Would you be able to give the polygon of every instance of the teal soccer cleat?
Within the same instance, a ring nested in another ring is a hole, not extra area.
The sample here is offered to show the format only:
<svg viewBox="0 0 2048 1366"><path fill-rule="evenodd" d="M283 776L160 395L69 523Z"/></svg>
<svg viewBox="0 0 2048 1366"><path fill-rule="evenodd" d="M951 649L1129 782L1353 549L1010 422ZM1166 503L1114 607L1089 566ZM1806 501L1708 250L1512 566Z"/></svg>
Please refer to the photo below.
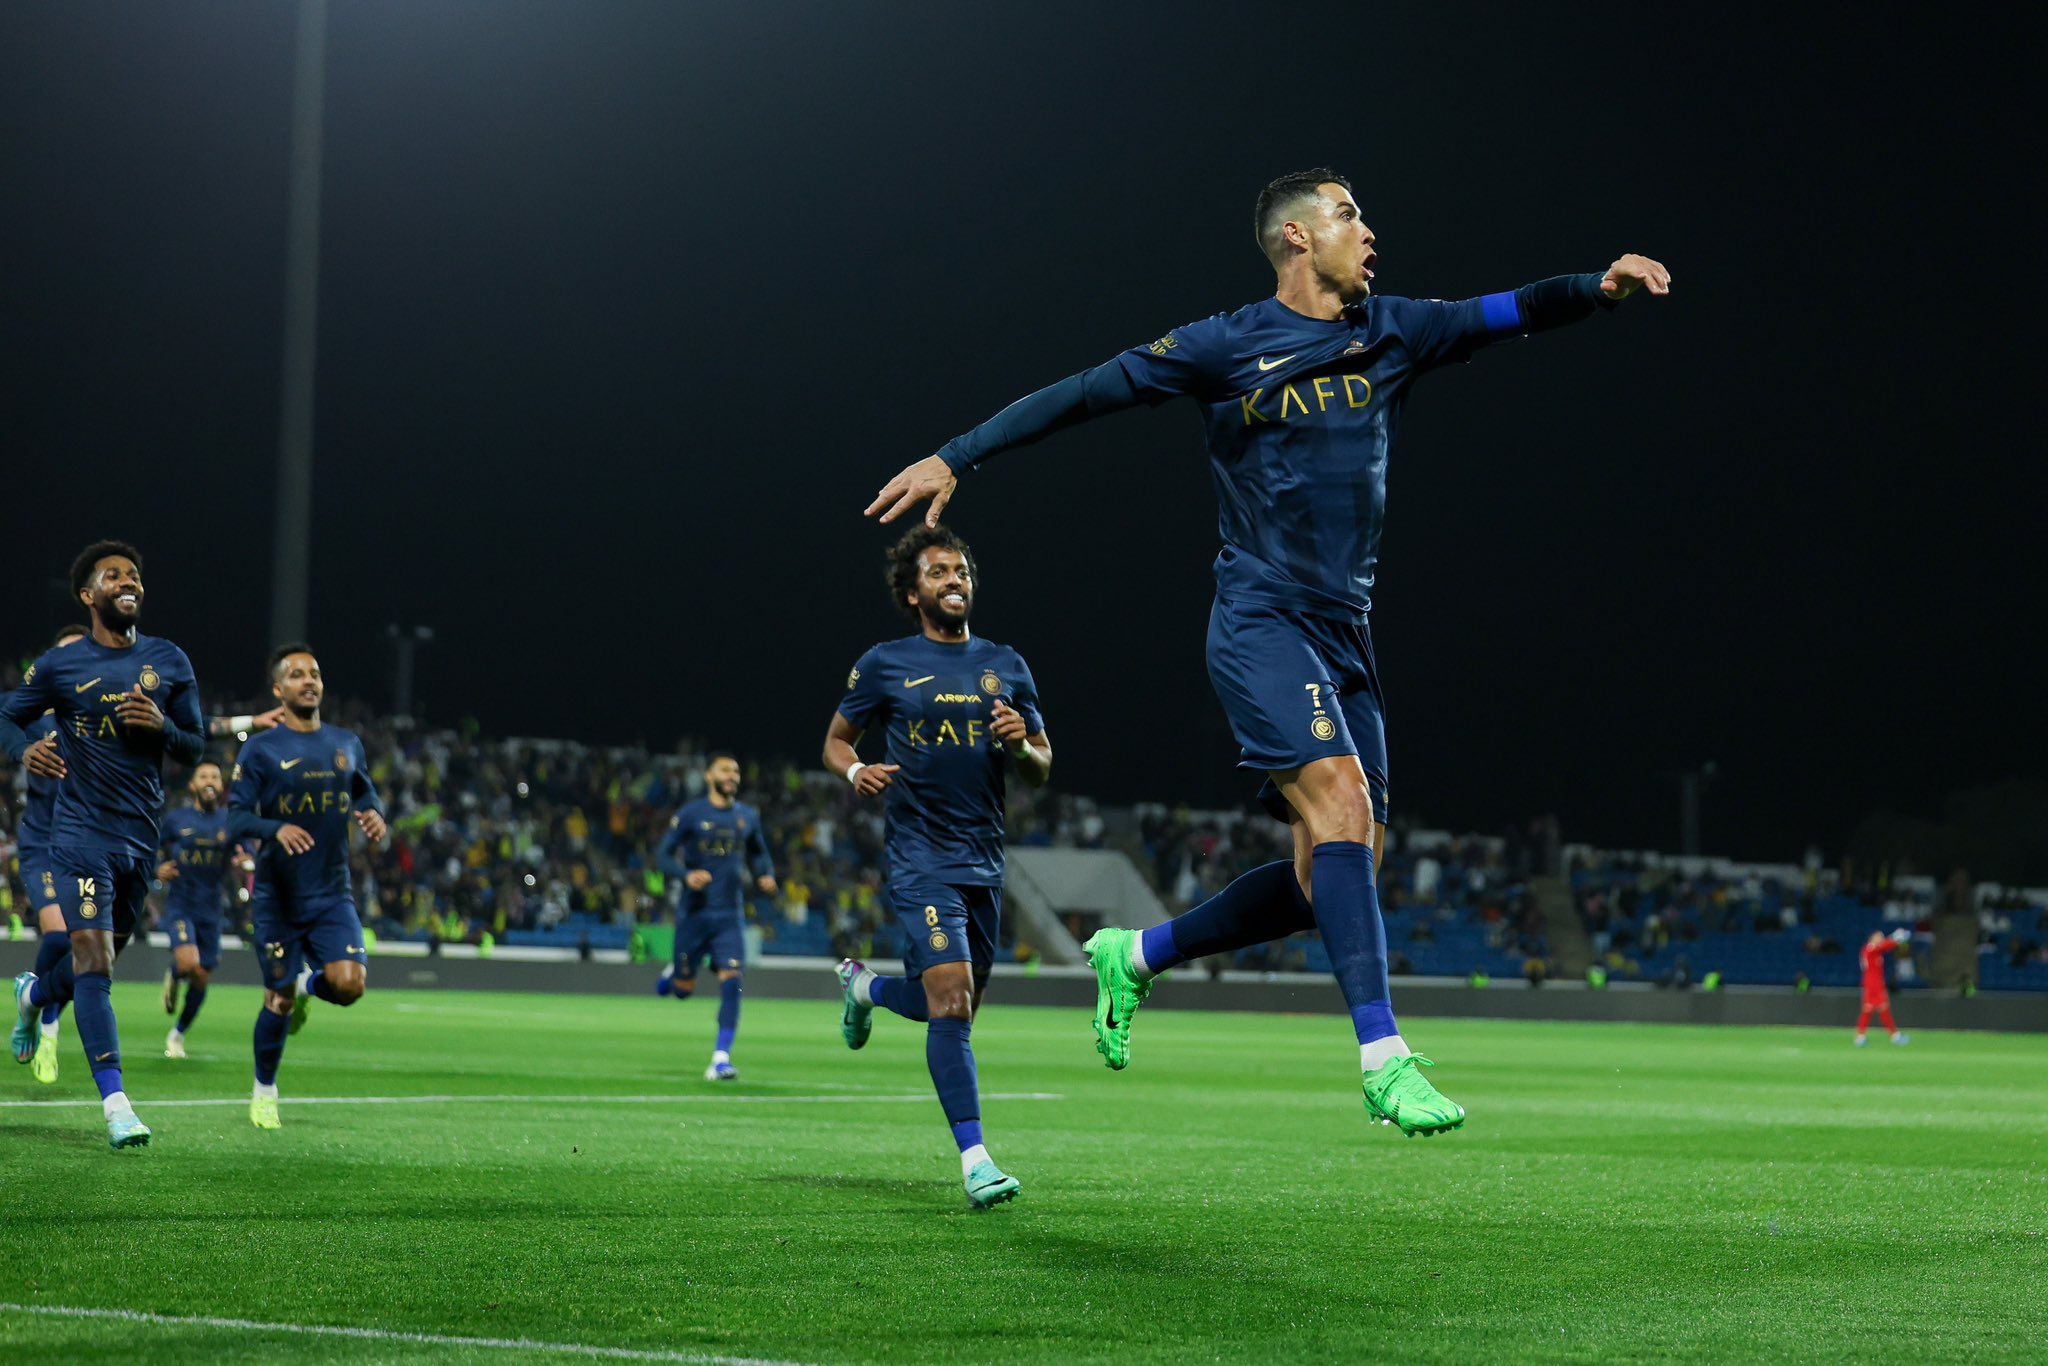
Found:
<svg viewBox="0 0 2048 1366"><path fill-rule="evenodd" d="M132 1109L125 1109L107 1117L109 1145L114 1150L147 1146L151 1137L151 1130L141 1122Z"/></svg>
<svg viewBox="0 0 2048 1366"><path fill-rule="evenodd" d="M17 1008L17 1019L10 1036L16 1063L27 1065L35 1059L40 1039L40 1010L27 1003L27 992L36 980L36 973L27 970L13 978L14 997Z"/></svg>
<svg viewBox="0 0 2048 1366"><path fill-rule="evenodd" d="M964 1181L968 1197L976 1208L985 1209L1015 1199L1020 1192L1020 1183L998 1169L991 1160L983 1160L975 1165Z"/></svg>
<svg viewBox="0 0 2048 1366"><path fill-rule="evenodd" d="M847 958L835 968L843 990L842 1037L849 1049L857 1050L863 1047L870 1038L873 1006L861 1004L856 998L854 987L860 976L868 971L863 963Z"/></svg>

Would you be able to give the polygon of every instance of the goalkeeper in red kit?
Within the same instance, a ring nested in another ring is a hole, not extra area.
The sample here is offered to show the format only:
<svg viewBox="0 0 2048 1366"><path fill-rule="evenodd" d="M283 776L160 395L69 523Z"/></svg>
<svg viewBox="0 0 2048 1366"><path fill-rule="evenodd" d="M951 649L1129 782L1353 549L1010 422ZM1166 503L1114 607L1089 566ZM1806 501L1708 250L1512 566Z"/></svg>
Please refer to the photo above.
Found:
<svg viewBox="0 0 2048 1366"><path fill-rule="evenodd" d="M1906 951L1909 938L1908 931L1900 929L1890 936L1874 931L1860 951L1862 970L1862 1006L1854 1038L1856 1047L1866 1046L1868 1024L1873 1013L1879 1015L1894 1045L1905 1045L1909 1038L1899 1030L1891 1011L1886 976L1886 958L1895 952L1902 954Z"/></svg>

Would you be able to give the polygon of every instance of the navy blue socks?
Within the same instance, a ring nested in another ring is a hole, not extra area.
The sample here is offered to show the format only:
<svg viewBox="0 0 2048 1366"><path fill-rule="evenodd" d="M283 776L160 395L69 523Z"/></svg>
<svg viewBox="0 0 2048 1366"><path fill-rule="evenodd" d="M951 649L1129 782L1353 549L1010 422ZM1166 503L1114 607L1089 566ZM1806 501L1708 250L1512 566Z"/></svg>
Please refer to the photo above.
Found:
<svg viewBox="0 0 2048 1366"><path fill-rule="evenodd" d="M982 1143L976 1066L971 1046L971 1022L953 1017L929 1020L927 1038L927 1063L941 1105L962 1152Z"/></svg>
<svg viewBox="0 0 2048 1366"><path fill-rule="evenodd" d="M1371 846L1351 840L1317 844L1312 851L1314 915L1331 961L1332 969L1349 1005L1360 1044L1369 1044L1398 1034L1391 1005L1384 924L1377 903Z"/></svg>
<svg viewBox="0 0 2048 1366"><path fill-rule="evenodd" d="M720 981L720 1005L717 1018L718 1027L716 1051L720 1053L729 1053L735 1037L740 1014L742 988L742 980L739 976Z"/></svg>
<svg viewBox="0 0 2048 1366"><path fill-rule="evenodd" d="M264 1086L274 1085L284 1049L289 1022L289 1018L265 1008L260 1010L254 1029L254 1072L256 1084Z"/></svg>
<svg viewBox="0 0 2048 1366"><path fill-rule="evenodd" d="M928 1002L921 980L902 977L877 976L869 984L868 989L871 1002L911 1021L924 1022L929 1020Z"/></svg>
<svg viewBox="0 0 2048 1366"><path fill-rule="evenodd" d="M75 978L74 1017L78 1032L103 1097L122 1089L117 1026L110 996L111 982L108 973L78 973Z"/></svg>
<svg viewBox="0 0 2048 1366"><path fill-rule="evenodd" d="M42 935L33 969L38 977L46 976L55 968L58 962L70 952L70 935L61 932L46 932Z"/></svg>
<svg viewBox="0 0 2048 1366"><path fill-rule="evenodd" d="M175 1029L181 1034L188 1030L196 1018L207 996L208 985L188 981L184 1002L176 1022Z"/></svg>
<svg viewBox="0 0 2048 1366"><path fill-rule="evenodd" d="M1279 939L1314 926L1316 921L1295 877L1292 859L1268 863L1245 873L1213 897L1179 917L1141 932L1142 973L1156 975L1191 959L1227 952Z"/></svg>

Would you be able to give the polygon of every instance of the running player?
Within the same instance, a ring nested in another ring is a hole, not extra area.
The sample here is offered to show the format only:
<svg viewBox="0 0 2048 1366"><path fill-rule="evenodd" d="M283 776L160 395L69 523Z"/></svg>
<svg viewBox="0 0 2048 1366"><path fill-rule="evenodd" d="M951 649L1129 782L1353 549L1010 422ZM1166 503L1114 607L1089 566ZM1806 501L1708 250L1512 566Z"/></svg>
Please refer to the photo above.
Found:
<svg viewBox="0 0 2048 1366"><path fill-rule="evenodd" d="M968 546L944 526L906 532L889 553L887 576L892 601L919 623L920 633L874 646L856 662L824 744L823 763L867 798L886 795L888 892L906 939L904 977L884 977L849 959L838 966L843 993L842 1034L850 1049L866 1044L875 1005L927 1026L927 1065L958 1148L968 1198L982 1208L1013 1199L1021 1186L993 1163L984 1144L971 1027L992 968L998 939L1004 872L1005 778L1013 770L1034 788L1047 782L1052 758L1032 674L1017 651L971 634L969 624L978 577ZM885 730L885 763L862 763L855 748L869 728Z"/></svg>
<svg viewBox="0 0 2048 1366"><path fill-rule="evenodd" d="M123 542L103 541L86 548L72 565L71 585L92 616L88 638L44 654L0 708L0 715L19 727L55 709L62 766L47 855L70 937L70 952L45 975L27 972L16 978L15 1056L23 1061L35 1051L26 1045L46 1006L75 1000L77 1028L100 1092L112 1148L146 1146L151 1131L138 1119L123 1089L117 1025L110 997L114 957L137 929L154 868L165 754L189 764L199 762L204 744L194 671L182 649L136 629L145 597L139 552ZM6 744L17 759L22 755L10 736Z"/></svg>
<svg viewBox="0 0 2048 1366"><path fill-rule="evenodd" d="M28 744L21 757L26 777L26 799L17 830L17 864L28 905L35 907L40 937L34 972L46 976L70 950L70 940L57 894L55 876L48 862L48 847L61 764L58 753L54 712L47 712L23 729ZM61 1005L54 1003L43 1009L30 1063L36 1081L50 1085L58 1079ZM51 648L62 648L86 637L86 629L72 624L59 630Z"/></svg>
<svg viewBox="0 0 2048 1366"><path fill-rule="evenodd" d="M156 875L168 888L161 923L172 948L173 962L164 979L165 1012L178 1017L164 1044L167 1059L185 1059L185 1035L197 1017L208 992L211 971L219 964L223 878L235 871L249 871L254 867L228 837L222 774L218 764L206 760L195 768L187 784L190 805L173 810L163 819L160 839L163 856ZM182 1011L178 1001L180 985L185 987Z"/></svg>
<svg viewBox="0 0 2048 1366"><path fill-rule="evenodd" d="M735 798L740 785L740 767L734 755L714 754L705 772L706 794L680 807L659 847L658 862L665 873L682 881L683 890L678 898L673 959L657 980L657 994L684 1000L694 993L698 963L708 959L716 970L721 992L715 1049L704 1079L725 1082L738 1078L730 1057L740 1014L743 975L745 902L748 882L763 895L774 895L778 886L759 811Z"/></svg>
<svg viewBox="0 0 2048 1366"><path fill-rule="evenodd" d="M1855 1047L1867 1046L1867 1029L1872 1014L1877 1013L1889 1034L1891 1044L1904 1046L1910 1040L1898 1027L1891 1010L1886 973L1886 960L1895 953L1905 955L1911 938L1908 931L1901 929L1888 936L1878 931L1871 934L1859 954L1862 972L1862 1002L1854 1039Z"/></svg>
<svg viewBox="0 0 2048 1366"><path fill-rule="evenodd" d="M386 824L360 739L352 732L321 722L324 682L312 648L298 643L276 650L271 661L272 687L287 712L280 726L252 737L240 752L229 799L229 836L236 840L260 839L251 910L266 995L254 1029L254 1085L249 1117L256 1128L279 1129L277 1074L287 1037L302 1028L311 996L345 1008L360 999L366 988L366 951L351 884L348 829L351 818L373 844L386 838Z"/></svg>
<svg viewBox="0 0 2048 1366"><path fill-rule="evenodd" d="M1461 303L1372 296L1377 245L1343 176L1322 168L1276 179L1255 204L1255 237L1278 276L1274 297L1185 326L1023 399L890 479L866 511L888 522L929 498L928 524L935 525L963 474L991 456L1097 415L1186 395L1202 405L1223 538L1208 637L1208 671L1242 750L1240 766L1265 774L1262 804L1293 827L1294 858L1257 869L1181 919L1143 933L1105 929L1085 944L1098 973L1097 1045L1111 1069L1128 1066L1130 1020L1156 974L1190 958L1235 950L1313 926L1320 929L1360 1041L1366 1112L1413 1135L1459 1128L1466 1114L1424 1078L1394 1022L1374 870L1386 819L1387 771L1379 677L1368 632L1389 455L1405 402L1417 378L1495 341L1574 322L1643 289L1667 294L1670 272L1650 258L1625 254L1603 272L1555 278Z"/></svg>

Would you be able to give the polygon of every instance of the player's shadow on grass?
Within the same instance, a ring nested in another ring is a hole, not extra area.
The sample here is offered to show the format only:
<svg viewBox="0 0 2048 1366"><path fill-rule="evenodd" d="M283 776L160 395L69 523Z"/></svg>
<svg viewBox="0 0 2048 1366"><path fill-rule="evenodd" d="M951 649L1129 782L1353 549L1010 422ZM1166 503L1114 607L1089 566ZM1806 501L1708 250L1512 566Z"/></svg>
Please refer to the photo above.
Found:
<svg viewBox="0 0 2048 1366"><path fill-rule="evenodd" d="M73 1115L61 1118L41 1119L19 1116L0 1117L0 1138L19 1138L44 1144L54 1144L65 1147L104 1148L107 1142L104 1130L96 1123L89 1126L81 1126Z"/></svg>

